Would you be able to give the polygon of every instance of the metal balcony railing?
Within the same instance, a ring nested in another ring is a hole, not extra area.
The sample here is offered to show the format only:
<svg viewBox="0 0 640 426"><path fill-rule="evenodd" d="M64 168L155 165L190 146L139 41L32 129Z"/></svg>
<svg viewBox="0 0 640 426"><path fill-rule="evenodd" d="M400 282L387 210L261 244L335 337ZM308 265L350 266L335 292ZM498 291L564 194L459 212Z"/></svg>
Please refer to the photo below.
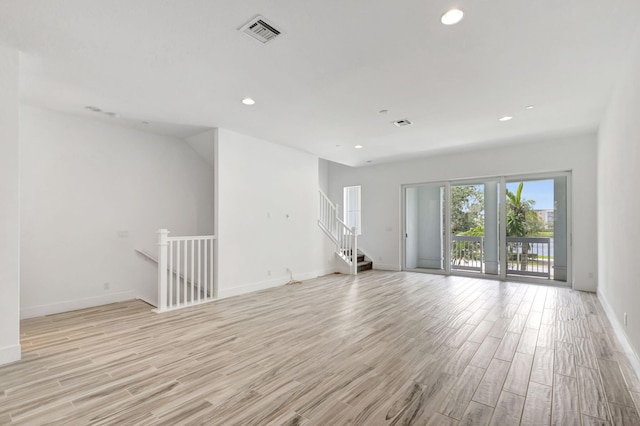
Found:
<svg viewBox="0 0 640 426"><path fill-rule="evenodd" d="M553 259L551 249L551 239L538 237L507 237L507 274L548 278L552 278ZM451 269L484 273L484 238L473 236L451 236Z"/></svg>
<svg viewBox="0 0 640 426"><path fill-rule="evenodd" d="M550 248L551 239L538 237L507 237L507 274L543 277L550 280L553 261Z"/></svg>
<svg viewBox="0 0 640 426"><path fill-rule="evenodd" d="M451 252L451 268L454 270L474 271L482 273L483 271L484 254L483 249L483 237L469 236L456 236L452 236Z"/></svg>

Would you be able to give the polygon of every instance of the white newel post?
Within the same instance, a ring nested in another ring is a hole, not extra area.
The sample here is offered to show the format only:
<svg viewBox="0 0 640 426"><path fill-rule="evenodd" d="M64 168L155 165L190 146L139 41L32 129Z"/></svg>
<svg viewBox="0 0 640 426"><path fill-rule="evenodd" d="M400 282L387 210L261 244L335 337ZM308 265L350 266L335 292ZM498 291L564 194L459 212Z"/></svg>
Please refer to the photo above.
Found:
<svg viewBox="0 0 640 426"><path fill-rule="evenodd" d="M167 259L168 239L169 231L166 229L160 229L158 232L158 244L159 248L158 267L158 307L159 311L165 311L167 307Z"/></svg>
<svg viewBox="0 0 640 426"><path fill-rule="evenodd" d="M357 241L356 228L352 226L351 231L352 231L351 238L352 260L352 273L353 275L357 275L358 262L357 258L358 254L357 249Z"/></svg>

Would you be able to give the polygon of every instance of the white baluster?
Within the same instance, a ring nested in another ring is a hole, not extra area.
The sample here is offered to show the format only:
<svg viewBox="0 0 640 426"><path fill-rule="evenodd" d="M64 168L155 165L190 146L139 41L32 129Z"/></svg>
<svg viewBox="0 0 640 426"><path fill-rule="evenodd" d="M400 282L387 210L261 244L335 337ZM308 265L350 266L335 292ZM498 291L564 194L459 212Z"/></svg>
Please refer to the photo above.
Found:
<svg viewBox="0 0 640 426"><path fill-rule="evenodd" d="M202 273L201 269L202 263L202 255L201 250L202 240L198 240L197 245L197 263L198 279L197 283L198 295L197 299L199 303L200 299L201 301L201 293Z"/></svg>
<svg viewBox="0 0 640 426"><path fill-rule="evenodd" d="M169 294L168 297L168 306L170 309L173 305L173 296L174 290L173 281L174 283L173 274L173 250L174 242L169 240L169 245L168 268L169 266L168 283Z"/></svg>
<svg viewBox="0 0 640 426"><path fill-rule="evenodd" d="M214 298L214 269L213 271L214 265L214 238L211 238L211 242L210 253L209 252L210 258L209 262L210 268L210 298Z"/></svg>
<svg viewBox="0 0 640 426"><path fill-rule="evenodd" d="M160 229L158 233L159 259L158 264L158 307L161 312L167 309L167 242L169 231L166 229Z"/></svg>
<svg viewBox="0 0 640 426"><path fill-rule="evenodd" d="M175 242L177 246L176 255L176 263L177 267L176 276L176 306L180 306L181 302L180 293L180 287L181 265L181 241L179 240Z"/></svg>
<svg viewBox="0 0 640 426"><path fill-rule="evenodd" d="M194 268L195 256L196 258L195 253L194 245L195 241L191 238L191 273L190 277L191 283L191 297L190 302L195 302L195 282L194 284L195 278Z"/></svg>
<svg viewBox="0 0 640 426"><path fill-rule="evenodd" d="M353 275L357 275L357 243L356 228L352 226L351 233L351 238L352 260L352 273Z"/></svg>

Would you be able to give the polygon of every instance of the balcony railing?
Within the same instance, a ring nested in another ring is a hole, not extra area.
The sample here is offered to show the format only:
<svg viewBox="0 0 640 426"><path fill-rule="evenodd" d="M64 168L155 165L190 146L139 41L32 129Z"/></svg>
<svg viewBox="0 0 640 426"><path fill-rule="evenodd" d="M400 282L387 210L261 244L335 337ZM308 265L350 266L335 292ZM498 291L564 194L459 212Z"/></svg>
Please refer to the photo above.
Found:
<svg viewBox="0 0 640 426"><path fill-rule="evenodd" d="M483 269L484 256L483 237L469 236L452 236L452 243L451 248L452 252L451 259L451 265L452 269L457 270L474 271L482 273Z"/></svg>
<svg viewBox="0 0 640 426"><path fill-rule="evenodd" d="M538 237L507 237L507 273L513 275L521 275L551 278L552 261L550 248L551 239Z"/></svg>
<svg viewBox="0 0 640 426"><path fill-rule="evenodd" d="M530 237L507 237L507 274L540 277L551 279L551 274L553 263L550 238ZM468 236L451 236L451 269L484 273L484 237Z"/></svg>

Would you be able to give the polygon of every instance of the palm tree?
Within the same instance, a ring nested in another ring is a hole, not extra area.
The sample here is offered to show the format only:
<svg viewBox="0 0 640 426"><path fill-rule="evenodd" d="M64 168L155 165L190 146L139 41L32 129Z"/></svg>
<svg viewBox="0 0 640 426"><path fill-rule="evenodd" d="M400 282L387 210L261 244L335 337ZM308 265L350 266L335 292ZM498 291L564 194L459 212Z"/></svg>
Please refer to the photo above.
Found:
<svg viewBox="0 0 640 426"><path fill-rule="evenodd" d="M506 189L506 194L508 199L506 221L507 235L514 237L525 237L530 233L527 224L527 211L531 209L531 201L523 200L522 197L523 181L519 185L515 194ZM520 270L527 270L528 262L528 258L529 244L523 242L522 247L522 253L520 266Z"/></svg>

